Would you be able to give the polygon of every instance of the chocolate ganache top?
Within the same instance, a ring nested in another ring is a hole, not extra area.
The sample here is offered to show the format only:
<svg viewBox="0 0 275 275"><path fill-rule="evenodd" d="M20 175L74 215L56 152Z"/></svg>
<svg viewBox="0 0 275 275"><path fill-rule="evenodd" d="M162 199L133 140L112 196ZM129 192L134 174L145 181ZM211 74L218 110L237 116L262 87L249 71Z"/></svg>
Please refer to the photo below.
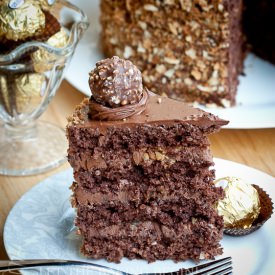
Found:
<svg viewBox="0 0 275 275"><path fill-rule="evenodd" d="M143 88L142 84L141 73L130 61L123 60L115 56L111 58L97 62L96 67L90 74L89 82L92 93L90 100L85 100L77 108L71 119L70 125L76 125L80 127L98 127L103 130L111 126L124 126L131 127L138 124L169 124L177 122L184 122L202 127L221 126L228 124L228 122L212 114L191 106L183 102L156 95Z"/></svg>
<svg viewBox="0 0 275 275"><path fill-rule="evenodd" d="M144 111L138 115L134 115L122 120L114 120L110 121L106 120L95 120L90 117L90 104L89 99L85 99L80 105L78 105L73 114L69 119L69 123L68 126L97 128L100 132L104 133L110 127L129 127L131 128L141 124L152 125L172 125L176 123L186 123L200 127L207 127L217 126L219 127L228 124L228 121L222 119L210 113L204 111L198 108L194 108L183 102L164 97L159 96L152 93L148 93L148 100Z"/></svg>

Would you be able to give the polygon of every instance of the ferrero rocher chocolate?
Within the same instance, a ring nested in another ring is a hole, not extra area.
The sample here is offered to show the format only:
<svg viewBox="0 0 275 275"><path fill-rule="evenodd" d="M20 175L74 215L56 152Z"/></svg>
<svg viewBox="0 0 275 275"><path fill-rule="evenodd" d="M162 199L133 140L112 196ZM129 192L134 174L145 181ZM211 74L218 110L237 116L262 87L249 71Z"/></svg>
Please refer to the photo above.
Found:
<svg viewBox="0 0 275 275"><path fill-rule="evenodd" d="M225 194L224 199L219 201L217 207L219 215L223 216L224 220L224 224L225 228L250 228L252 224L257 218L260 212L260 204L259 195L256 189L252 185L245 182L242 179L234 177L225 177L215 181L215 186L224 188Z"/></svg>
<svg viewBox="0 0 275 275"><path fill-rule="evenodd" d="M43 96L46 85L45 82L45 76L42 74L33 73L29 73L27 74L22 74L16 77L15 78L14 83L16 94L16 109L18 113L25 113L31 111L39 105Z"/></svg>
<svg viewBox="0 0 275 275"><path fill-rule="evenodd" d="M2 0L0 3L0 33L8 39L16 41L19 40L23 40L34 35L42 30L45 26L45 16L40 6L32 1L25 0Z"/></svg>
<svg viewBox="0 0 275 275"><path fill-rule="evenodd" d="M53 66L54 61L57 57L55 55L50 53L46 50L41 48L32 54L31 58L32 58L34 68L36 72L44 72L51 69ZM46 43L53 47L58 48L62 48L66 46L68 42L68 35L64 29L65 28L61 28L61 30L50 38L48 40Z"/></svg>
<svg viewBox="0 0 275 275"><path fill-rule="evenodd" d="M138 103L141 99L143 94L143 89L141 73L138 69L133 63L128 60L123 60L116 56L105 59L100 61L96 63L96 68L89 73L89 84L92 94L94 100L102 105L114 108Z"/></svg>

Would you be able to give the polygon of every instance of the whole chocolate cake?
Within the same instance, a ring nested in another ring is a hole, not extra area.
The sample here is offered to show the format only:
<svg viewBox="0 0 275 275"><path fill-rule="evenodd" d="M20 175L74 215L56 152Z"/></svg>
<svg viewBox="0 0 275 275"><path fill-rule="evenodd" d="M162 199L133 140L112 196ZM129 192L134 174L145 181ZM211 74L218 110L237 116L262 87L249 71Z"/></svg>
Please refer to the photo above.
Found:
<svg viewBox="0 0 275 275"><path fill-rule="evenodd" d="M166 0L160 1L156 0L126 1L101 0L101 5L102 45L103 51L107 57L115 55L129 59L142 71L144 83L150 90L159 94L165 94L169 97L191 102L229 107L235 104L235 98L238 82L238 75L242 72L244 55L243 44L244 40L241 22L242 18L243 0Z"/></svg>
<svg viewBox="0 0 275 275"><path fill-rule="evenodd" d="M101 0L101 15L100 20L102 28L101 36L103 53L108 57L115 55L129 59L134 62L143 73L144 84L152 91L159 94L165 94L169 97L186 101L199 103L210 107L214 106L229 107L235 105L238 82L238 77L243 71L243 61L248 51L252 51L261 57L275 64L275 0L269 0L143 0L139 1L129 0L114 1L110 0Z"/></svg>
<svg viewBox="0 0 275 275"><path fill-rule="evenodd" d="M122 257L145 259L150 262L157 260L172 259L176 261L188 259L209 259L223 252L219 244L223 233L223 218L219 216L215 205L223 196L223 189L214 186L213 182L215 175L212 157L209 147L208 135L217 131L228 122L211 114L178 101L156 95L143 88L140 71L129 61L115 57L98 62L90 75L89 82L93 95L81 103L69 119L67 130L69 142L68 159L74 170L72 205L77 209L76 223L83 238L82 253L88 257L95 258L105 258L110 261L119 262Z"/></svg>

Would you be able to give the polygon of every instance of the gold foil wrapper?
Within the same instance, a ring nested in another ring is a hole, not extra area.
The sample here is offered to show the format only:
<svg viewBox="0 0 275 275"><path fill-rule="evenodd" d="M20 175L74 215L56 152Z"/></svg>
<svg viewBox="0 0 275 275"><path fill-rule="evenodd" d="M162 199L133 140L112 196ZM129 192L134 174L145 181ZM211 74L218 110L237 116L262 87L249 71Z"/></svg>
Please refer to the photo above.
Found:
<svg viewBox="0 0 275 275"><path fill-rule="evenodd" d="M14 82L15 89L16 93L16 107L17 113L25 113L29 112L33 110L40 104L44 94L46 86L46 77L42 74L32 73L28 73L26 74L22 74L19 76L15 77Z"/></svg>
<svg viewBox="0 0 275 275"><path fill-rule="evenodd" d="M12 109L10 97L11 97L11 93L9 93L9 85L7 77L4 75L0 75L0 105L2 105L4 109L5 109L8 114L10 114L12 113Z"/></svg>
<svg viewBox="0 0 275 275"><path fill-rule="evenodd" d="M219 201L217 207L219 215L223 216L224 220L224 224L225 228L250 228L259 215L260 211L260 204L259 195L256 189L252 185L245 182L239 178L233 177L225 177L227 178L222 178L215 181L215 186L224 188L225 194L224 199Z"/></svg>
<svg viewBox="0 0 275 275"><path fill-rule="evenodd" d="M34 69L37 72L44 72L52 69L54 62L56 58L55 54L51 53L50 53L44 49L40 49L38 50L32 54L32 58ZM61 28L61 30L51 37L50 37L46 43L53 47L58 48L62 48L67 46L68 40L68 35L64 28Z"/></svg>
<svg viewBox="0 0 275 275"><path fill-rule="evenodd" d="M45 16L40 6L30 1L25 0L20 2L20 5L12 5L14 1L10 0L2 0L0 3L0 28L2 33L7 39L16 41L19 40L23 40L34 35L42 30L45 26Z"/></svg>
<svg viewBox="0 0 275 275"><path fill-rule="evenodd" d="M272 200L269 196L262 188L258 186L253 184L253 186L257 191L259 195L260 201L260 213L257 219L255 220L250 228L226 228L224 229L224 233L231 236L236 236L236 237L240 236L244 236L252 233L262 227L266 221L268 221L271 217L273 213L273 204Z"/></svg>

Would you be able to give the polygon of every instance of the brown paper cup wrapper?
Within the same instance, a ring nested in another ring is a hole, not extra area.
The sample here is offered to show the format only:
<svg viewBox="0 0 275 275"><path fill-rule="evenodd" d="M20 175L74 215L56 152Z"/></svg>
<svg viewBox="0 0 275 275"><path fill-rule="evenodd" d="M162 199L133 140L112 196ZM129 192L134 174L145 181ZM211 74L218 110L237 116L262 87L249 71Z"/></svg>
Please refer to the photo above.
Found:
<svg viewBox="0 0 275 275"><path fill-rule="evenodd" d="M250 228L242 229L244 228L230 228L224 229L224 233L228 235L235 236L242 236L247 235L259 229L271 216L273 212L273 203L270 197L269 196L263 189L256 185L252 186L258 191L260 202L261 210L260 208L260 213L257 219L255 220Z"/></svg>

